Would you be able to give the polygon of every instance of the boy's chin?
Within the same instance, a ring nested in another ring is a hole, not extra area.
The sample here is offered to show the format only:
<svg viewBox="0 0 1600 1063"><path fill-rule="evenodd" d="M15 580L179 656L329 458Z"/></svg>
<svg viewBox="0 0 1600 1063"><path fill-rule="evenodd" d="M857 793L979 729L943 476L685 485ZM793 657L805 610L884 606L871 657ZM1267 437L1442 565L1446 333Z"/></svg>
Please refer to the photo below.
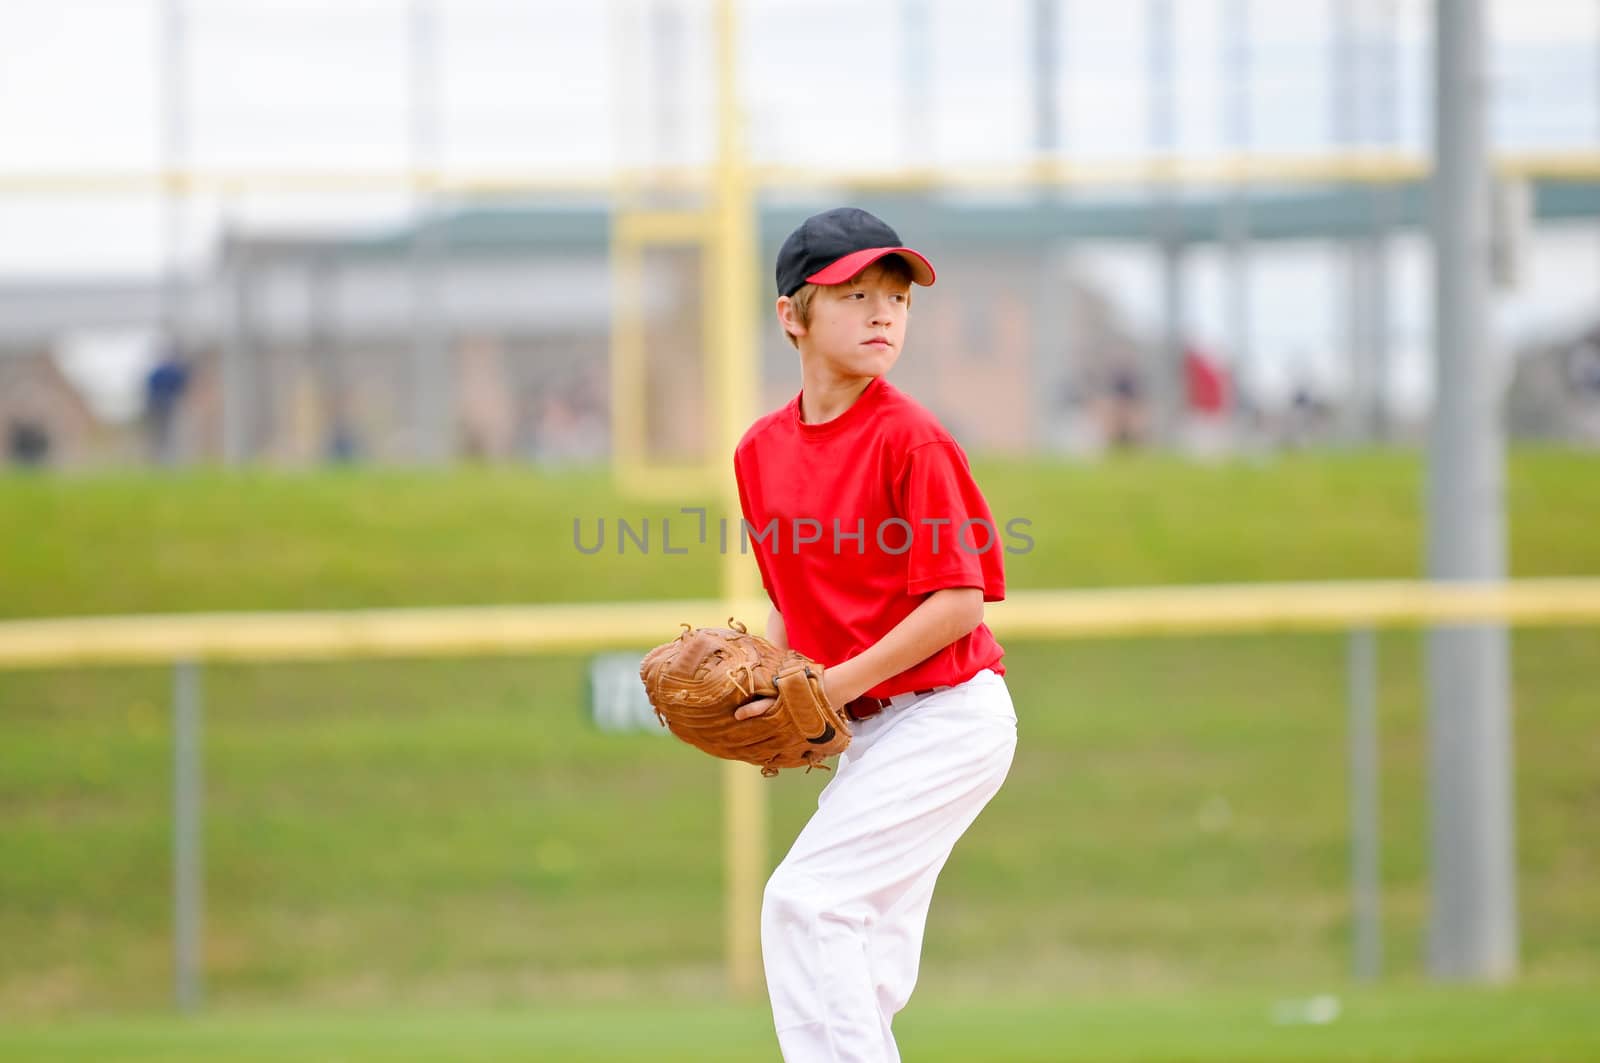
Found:
<svg viewBox="0 0 1600 1063"><path fill-rule="evenodd" d="M849 356L833 360L836 367L842 374L862 377L873 378L885 375L897 361L897 352L891 350L880 354L861 352L854 352Z"/></svg>

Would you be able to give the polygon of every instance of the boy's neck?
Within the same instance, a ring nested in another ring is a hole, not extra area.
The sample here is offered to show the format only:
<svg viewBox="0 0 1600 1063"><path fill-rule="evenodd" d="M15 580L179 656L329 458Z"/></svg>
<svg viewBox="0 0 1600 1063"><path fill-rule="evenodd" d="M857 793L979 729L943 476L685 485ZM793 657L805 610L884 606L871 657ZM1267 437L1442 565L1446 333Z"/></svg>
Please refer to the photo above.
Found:
<svg viewBox="0 0 1600 1063"><path fill-rule="evenodd" d="M834 420L850 409L876 377L860 377L825 379L814 379L811 374L803 374L802 392L800 398L800 411L803 422L807 424L818 425Z"/></svg>

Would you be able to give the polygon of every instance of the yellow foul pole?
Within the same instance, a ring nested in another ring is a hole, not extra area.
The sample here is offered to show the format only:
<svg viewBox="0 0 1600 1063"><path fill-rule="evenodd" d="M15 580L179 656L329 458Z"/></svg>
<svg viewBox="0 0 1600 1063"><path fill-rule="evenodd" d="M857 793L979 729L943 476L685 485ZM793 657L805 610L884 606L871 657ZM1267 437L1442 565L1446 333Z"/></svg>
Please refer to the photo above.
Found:
<svg viewBox="0 0 1600 1063"><path fill-rule="evenodd" d="M736 602L751 600L757 590L752 559L741 553L737 524L741 512L732 467L733 448L755 412L758 339L755 306L759 268L752 187L744 152L738 73L739 50L736 0L719 0L716 16L718 147L711 207L712 230L704 277L704 319L717 429L712 460L718 464L722 511L729 521L728 541L721 565L723 599L731 614ZM756 768L730 761L724 768L726 903L725 937L730 988L736 996L754 995L761 987L759 907L766 867L766 794ZM756 630L764 623L764 617L742 617Z"/></svg>

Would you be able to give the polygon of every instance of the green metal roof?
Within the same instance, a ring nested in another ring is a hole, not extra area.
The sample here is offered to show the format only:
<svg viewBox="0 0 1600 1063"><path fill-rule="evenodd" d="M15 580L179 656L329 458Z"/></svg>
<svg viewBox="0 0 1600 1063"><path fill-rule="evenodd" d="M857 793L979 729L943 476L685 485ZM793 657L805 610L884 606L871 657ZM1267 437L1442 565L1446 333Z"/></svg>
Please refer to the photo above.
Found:
<svg viewBox="0 0 1600 1063"><path fill-rule="evenodd" d="M844 191L806 203L765 204L759 211L762 243L769 252L810 213L845 200L886 217L909 239L970 245L1028 246L1063 240L1146 241L1165 235L1191 243L1220 239L1230 201L1225 190L1183 193L1163 204L1144 193L1063 198L959 199L948 196L853 196ZM1253 191L1244 210L1251 240L1303 240L1353 238L1370 231L1381 221L1390 229L1419 227L1426 218L1427 196L1423 182L1392 185L1339 185L1275 193ZM590 203L470 206L451 211L420 230L445 248L477 254L603 253L609 242L610 212L604 204ZM1534 214L1540 222L1600 218L1600 182L1536 181L1533 188ZM406 253L420 231L408 226L377 235L319 245L342 255L384 257Z"/></svg>

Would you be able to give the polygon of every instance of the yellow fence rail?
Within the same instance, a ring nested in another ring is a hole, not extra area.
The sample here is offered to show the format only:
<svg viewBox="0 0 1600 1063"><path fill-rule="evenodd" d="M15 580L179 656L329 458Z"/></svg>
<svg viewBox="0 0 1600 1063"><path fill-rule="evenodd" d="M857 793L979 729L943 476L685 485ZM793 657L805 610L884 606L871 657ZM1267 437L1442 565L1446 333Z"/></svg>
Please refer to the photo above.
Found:
<svg viewBox="0 0 1600 1063"><path fill-rule="evenodd" d="M701 625L725 621L729 605L708 600L312 612L177 614L0 621L0 669L171 663L175 661L257 661L575 653L654 645L672 634L681 621ZM1053 639L1410 627L1497 621L1514 626L1562 626L1600 622L1600 578L1565 578L1478 584L1383 581L1099 589L1014 592L1007 602L989 606L989 623L1001 637ZM731 611L757 628L767 613L765 600L737 602Z"/></svg>
<svg viewBox="0 0 1600 1063"><path fill-rule="evenodd" d="M349 194L422 190L469 196L618 195L640 187L688 192L710 187L717 167L710 165L561 173L547 169L455 170L408 168L374 170L299 168L204 168L0 171L0 194L63 197L133 195L203 196ZM1053 157L1011 164L885 169L847 169L752 163L749 174L752 184L765 188L841 187L889 192L910 192L949 187L974 189L1049 186L1080 188L1197 183L1296 184L1342 182L1387 184L1419 180L1428 176L1431 161L1420 153L1360 149L1317 153L1247 153L1175 157L1150 156L1088 161ZM1567 149L1538 152L1509 152L1496 155L1490 162L1500 177L1560 181L1589 181L1600 178L1600 151Z"/></svg>
<svg viewBox="0 0 1600 1063"><path fill-rule="evenodd" d="M763 599L735 599L313 612L179 614L0 621L0 670L145 665L175 665L173 717L173 895L175 1003L191 1010L202 1000L201 921L204 874L201 853L203 790L199 663L405 658L574 653L649 647L671 636L680 623L718 624L732 612L758 629L767 612ZM1381 970L1376 629L1488 623L1516 626L1600 625L1600 578L1567 578L1476 584L1393 581L1022 591L988 610L988 621L1002 638L1072 639L1233 634L1255 632L1349 632L1352 914L1355 974L1371 978ZM765 794L753 769L733 762L724 766L728 979L732 992L750 996L759 986L759 947L755 933L765 855Z"/></svg>

